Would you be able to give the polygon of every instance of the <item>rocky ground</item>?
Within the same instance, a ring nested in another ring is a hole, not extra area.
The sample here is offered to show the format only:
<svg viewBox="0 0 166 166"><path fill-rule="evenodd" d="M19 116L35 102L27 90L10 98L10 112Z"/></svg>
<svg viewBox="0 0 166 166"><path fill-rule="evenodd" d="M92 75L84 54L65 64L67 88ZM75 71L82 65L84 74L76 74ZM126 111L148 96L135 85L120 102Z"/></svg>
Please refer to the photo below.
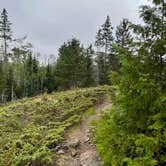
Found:
<svg viewBox="0 0 166 166"><path fill-rule="evenodd" d="M92 142L90 134L91 126L91 122L99 117L101 113L101 111L105 110L110 107L110 103L108 99L106 99L95 108L95 113L92 115L86 116L79 125L72 129L67 133L66 134L65 140L59 148L58 152L57 152L60 156L60 158L56 161L55 165L58 166L102 166L102 162L99 157L96 151L95 145Z"/></svg>

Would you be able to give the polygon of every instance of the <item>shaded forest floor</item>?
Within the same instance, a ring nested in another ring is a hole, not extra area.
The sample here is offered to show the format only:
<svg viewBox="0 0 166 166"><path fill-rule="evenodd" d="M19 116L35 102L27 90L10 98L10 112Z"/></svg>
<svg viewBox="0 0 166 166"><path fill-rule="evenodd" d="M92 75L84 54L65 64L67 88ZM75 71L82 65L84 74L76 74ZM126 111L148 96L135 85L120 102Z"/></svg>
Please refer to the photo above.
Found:
<svg viewBox="0 0 166 166"><path fill-rule="evenodd" d="M107 97L94 108L94 110L90 110L89 113L87 113L83 119L80 124L74 127L66 133L65 140L62 144L61 147L58 152L59 153L61 157L55 163L55 165L62 166L99 166L103 165L96 151L95 145L92 143L91 134L92 136L91 131L93 128L91 124L91 123L99 118L101 114L101 112L109 108L110 108L111 104L109 98Z"/></svg>

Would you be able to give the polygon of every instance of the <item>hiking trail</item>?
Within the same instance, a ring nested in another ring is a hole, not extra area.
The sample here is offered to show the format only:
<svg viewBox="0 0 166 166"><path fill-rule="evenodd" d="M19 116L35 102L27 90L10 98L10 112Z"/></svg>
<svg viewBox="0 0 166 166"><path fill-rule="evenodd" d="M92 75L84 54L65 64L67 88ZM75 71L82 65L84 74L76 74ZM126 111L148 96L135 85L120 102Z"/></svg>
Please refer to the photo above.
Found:
<svg viewBox="0 0 166 166"><path fill-rule="evenodd" d="M59 149L58 154L62 155L61 156L56 162L56 166L102 166L102 163L96 151L95 145L92 143L90 129L91 131L91 123L93 120L97 120L101 114L102 111L107 109L110 108L111 104L109 99L108 97L105 99L95 107L94 113L93 115L85 116L79 125L78 125L74 127L66 133L65 139L62 144L62 148Z"/></svg>

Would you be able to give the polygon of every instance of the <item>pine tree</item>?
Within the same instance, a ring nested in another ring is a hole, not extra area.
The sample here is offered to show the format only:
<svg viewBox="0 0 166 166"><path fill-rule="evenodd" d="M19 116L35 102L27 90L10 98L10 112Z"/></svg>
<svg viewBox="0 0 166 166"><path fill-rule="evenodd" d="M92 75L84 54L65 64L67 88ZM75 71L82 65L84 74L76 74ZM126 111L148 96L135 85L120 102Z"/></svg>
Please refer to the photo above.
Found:
<svg viewBox="0 0 166 166"><path fill-rule="evenodd" d="M110 17L108 15L105 22L102 26L102 45L104 48L104 52L106 56L108 53L108 51L111 51L113 40L114 40L112 32L113 28L110 21Z"/></svg>
<svg viewBox="0 0 166 166"><path fill-rule="evenodd" d="M92 47L92 45L90 45L86 50L85 48L85 52L84 55L85 53L84 57L85 56L84 60L85 58L84 62L85 60L84 65L85 65L84 68L84 77L85 83L84 81L84 86L87 87L93 86L95 82L94 79L94 70L93 59L94 51Z"/></svg>
<svg viewBox="0 0 166 166"><path fill-rule="evenodd" d="M164 90L166 84L165 83L166 74L165 72L166 68L165 61L165 57L166 47L165 49L166 41L166 2L163 0L153 0L154 6L142 6L140 12L140 16L144 21L146 24L145 26L140 28L140 26L135 24L134 28L135 32L140 36L139 40L146 42L142 45L139 44L139 47L146 48L147 52L149 52L147 49L152 48L150 51L150 55L147 57L146 55L146 63L149 63L149 68L151 68L151 75L152 77L156 77L155 73L158 71L158 77L157 79L160 84Z"/></svg>
<svg viewBox="0 0 166 166"><path fill-rule="evenodd" d="M6 87L6 83L5 74L3 68L3 63L4 62L0 61L0 103L3 103L4 102L4 98Z"/></svg>
<svg viewBox="0 0 166 166"><path fill-rule="evenodd" d="M102 35L102 31L103 30L99 29L96 36L95 46L97 47L97 52L98 52L102 51L99 49L103 46Z"/></svg>
<svg viewBox="0 0 166 166"><path fill-rule="evenodd" d="M99 52L96 59L97 67L97 84L99 85L103 85L107 84L107 80L108 82L106 75L106 73L104 63L104 59L105 61L104 56L105 56L104 53L100 52L100 54Z"/></svg>
<svg viewBox="0 0 166 166"><path fill-rule="evenodd" d="M8 40L9 42L12 38L11 24L9 20L8 19L8 13L6 9L4 8L1 14L0 27L0 37L3 41L4 45L3 44L4 48L4 55L5 57L4 58L6 62L8 59L7 51L8 45Z"/></svg>
<svg viewBox="0 0 166 166"><path fill-rule="evenodd" d="M110 21L110 17L108 15L105 22L101 27L101 30L100 28L98 32L97 32L95 44L97 47L102 49L102 48L104 49L105 57L104 63L106 63L108 54L109 53L111 52L113 41L114 40L113 35L113 31L112 33L113 28Z"/></svg>
<svg viewBox="0 0 166 166"><path fill-rule="evenodd" d="M7 101L13 101L15 98L15 92L14 91L15 87L14 78L13 67L11 64L9 67L9 71L8 76L6 82L6 93L5 93L7 96Z"/></svg>
<svg viewBox="0 0 166 166"><path fill-rule="evenodd" d="M31 54L29 54L26 62L26 96L31 96L33 94L32 90L33 86L32 88L32 82L33 68L33 59Z"/></svg>
<svg viewBox="0 0 166 166"><path fill-rule="evenodd" d="M54 73L53 73L51 65L48 63L46 70L46 73L44 83L44 89L49 93L51 93L54 89L55 91L56 86L55 85Z"/></svg>
<svg viewBox="0 0 166 166"><path fill-rule="evenodd" d="M107 84L108 82L108 78L111 62L110 64L110 60L111 56L110 55L112 51L112 45L114 40L113 35L113 31L112 33L113 28L110 21L110 17L108 15L104 24L103 24L97 33L96 38L95 44L97 48L97 77L98 83L101 82L103 83L101 84ZM104 52L103 54L103 50L104 48ZM102 62L104 64L101 64ZM103 81L100 80L104 79L103 80ZM100 64L98 64L99 62ZM102 69L101 67L102 65ZM100 77L101 75L101 79Z"/></svg>
<svg viewBox="0 0 166 166"><path fill-rule="evenodd" d="M59 57L57 61L56 68L56 81L59 86L59 88L66 89L67 89L84 86L83 85L84 66L84 56L82 53L82 49L80 46L80 42L76 39L72 39L72 40L62 45L59 50Z"/></svg>
<svg viewBox="0 0 166 166"><path fill-rule="evenodd" d="M121 25L117 26L116 33L116 41L115 41L118 46L123 48L127 48L128 47L128 43L129 45L132 41L132 38L130 30L130 23L128 19L123 19L120 23L120 24Z"/></svg>
<svg viewBox="0 0 166 166"><path fill-rule="evenodd" d="M121 24L117 26L116 31L116 36L115 41L114 43L116 47L113 48L111 53L109 57L110 70L113 71L119 71L121 65L119 59L120 59L119 54L119 49L124 49L125 47L126 51L129 51L130 44L132 43L133 37L132 39L130 24L131 24L128 19L124 19L119 23ZM117 47L118 45L118 49Z"/></svg>

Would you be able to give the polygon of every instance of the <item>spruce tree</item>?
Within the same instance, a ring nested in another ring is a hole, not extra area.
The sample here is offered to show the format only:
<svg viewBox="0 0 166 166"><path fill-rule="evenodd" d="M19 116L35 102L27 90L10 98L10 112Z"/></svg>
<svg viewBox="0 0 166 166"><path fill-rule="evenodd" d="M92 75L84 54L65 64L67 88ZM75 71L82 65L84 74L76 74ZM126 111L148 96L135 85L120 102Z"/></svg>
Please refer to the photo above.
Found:
<svg viewBox="0 0 166 166"><path fill-rule="evenodd" d="M111 66L110 60L111 56L110 55L112 52L112 47L114 39L113 36L113 28L110 21L110 17L108 15L104 24L103 24L97 33L96 38L95 45L97 48L97 77L98 83L101 82L103 83L101 84L108 84L108 77L110 69L110 64ZM103 81L99 81L102 80L103 78ZM102 62L104 64L101 64ZM99 77L102 76L102 78ZM98 64L99 62L100 64ZM101 67L102 65L102 69Z"/></svg>
<svg viewBox="0 0 166 166"><path fill-rule="evenodd" d="M55 85L54 73L53 73L51 65L50 66L49 62L46 68L46 73L44 83L44 89L49 93L51 93L54 89L55 91L56 86Z"/></svg>
<svg viewBox="0 0 166 166"><path fill-rule="evenodd" d="M95 82L94 79L94 68L93 59L94 51L92 47L92 45L91 45L86 49L85 50L84 60L85 58L84 63L84 77L85 83L84 81L84 86L87 87L93 86Z"/></svg>
<svg viewBox="0 0 166 166"><path fill-rule="evenodd" d="M116 39L115 41L118 46L123 48L127 48L128 47L128 43L129 45L132 41L132 39L130 27L130 23L128 19L123 19L120 23L120 24L121 25L117 26L116 33Z"/></svg>
<svg viewBox="0 0 166 166"><path fill-rule="evenodd" d="M8 40L9 42L12 38L11 24L9 20L8 19L8 13L6 9L4 8L1 14L0 27L0 37L3 41L4 51L4 58L6 62L8 59L7 51L8 45Z"/></svg>
<svg viewBox="0 0 166 166"><path fill-rule="evenodd" d="M142 26L136 25L134 27L134 31L139 35L139 39L140 41L144 41L144 45L139 44L138 46L146 49L147 52L150 52L149 56L146 56L145 58L149 68L151 68L151 77L155 78L156 77L155 73L158 72L158 77L157 79L164 90L166 83L165 85L166 71L165 58L166 46L165 48L166 42L166 2L163 0L154 0L153 2L154 6L149 6L145 5L141 7L140 14L141 17L146 24L147 25L140 27ZM149 48L153 48L151 49L149 51Z"/></svg>
<svg viewBox="0 0 166 166"><path fill-rule="evenodd" d="M64 89L68 89L76 87L80 87L83 86L84 65L84 56L82 52L82 48L80 47L80 43L77 39L73 39L66 43L65 43L60 47L59 52L59 57L57 61L56 68L56 72L55 77L56 75L56 81L59 86L59 88Z"/></svg>
<svg viewBox="0 0 166 166"><path fill-rule="evenodd" d="M4 62L0 61L0 103L3 103L4 101L6 86L6 80L5 77L6 79L5 74L3 68L3 63Z"/></svg>
<svg viewBox="0 0 166 166"><path fill-rule="evenodd" d="M102 26L102 45L100 46L104 47L104 52L106 56L108 54L108 50L110 52L112 47L113 39L114 41L113 35L113 31L112 33L113 28L110 21L110 17L108 15L105 22Z"/></svg>

